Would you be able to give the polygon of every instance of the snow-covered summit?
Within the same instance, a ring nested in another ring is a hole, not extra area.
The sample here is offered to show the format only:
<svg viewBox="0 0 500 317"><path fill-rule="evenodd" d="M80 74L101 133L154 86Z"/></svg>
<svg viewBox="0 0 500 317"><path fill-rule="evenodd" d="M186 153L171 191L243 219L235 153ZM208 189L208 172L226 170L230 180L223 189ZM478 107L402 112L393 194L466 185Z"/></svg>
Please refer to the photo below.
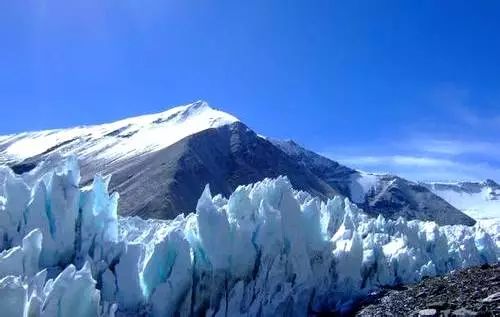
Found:
<svg viewBox="0 0 500 317"><path fill-rule="evenodd" d="M162 149L188 136L210 128L215 128L239 121L236 117L211 107L204 101L198 101L191 104L176 107L160 113L129 118L106 124L87 126L81 126L73 128L21 133L7 136L0 138L0 163L6 163L12 161L20 161L57 150L61 154L76 154L81 158L90 157L94 159L119 160Z"/></svg>

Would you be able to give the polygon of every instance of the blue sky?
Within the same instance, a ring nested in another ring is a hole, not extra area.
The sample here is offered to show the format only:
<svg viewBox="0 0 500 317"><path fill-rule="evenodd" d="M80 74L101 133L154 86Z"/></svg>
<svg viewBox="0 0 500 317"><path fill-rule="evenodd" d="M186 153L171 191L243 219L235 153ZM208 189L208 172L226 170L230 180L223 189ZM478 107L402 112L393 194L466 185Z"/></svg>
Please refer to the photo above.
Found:
<svg viewBox="0 0 500 317"><path fill-rule="evenodd" d="M291 138L308 147L347 164L368 171L390 171L416 180L500 179L500 2L496 1L258 1L87 0L83 1L41 0L10 1L0 0L0 106L2 110L0 134L32 130L105 122L140 114L161 111L167 107L202 99L217 107L234 114L261 134L281 138Z"/></svg>

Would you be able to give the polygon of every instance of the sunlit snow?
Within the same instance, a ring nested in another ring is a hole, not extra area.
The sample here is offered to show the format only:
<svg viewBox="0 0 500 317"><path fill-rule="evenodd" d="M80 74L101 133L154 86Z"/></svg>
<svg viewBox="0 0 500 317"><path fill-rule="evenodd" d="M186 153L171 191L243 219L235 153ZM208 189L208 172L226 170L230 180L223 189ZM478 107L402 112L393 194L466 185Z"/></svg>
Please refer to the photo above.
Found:
<svg viewBox="0 0 500 317"><path fill-rule="evenodd" d="M433 192L452 204L454 206L475 219L483 219L496 218L500 219L500 199L496 198L500 195L500 191L485 185L478 191L474 192L468 192L464 190L456 190L461 188L459 183L445 184L450 186L450 188L441 188L437 185L431 183L429 187ZM456 186L455 190L452 186Z"/></svg>
<svg viewBox="0 0 500 317"><path fill-rule="evenodd" d="M80 157L91 157L95 159L103 158L119 160L164 148L192 134L211 128L215 128L238 121L238 119L228 114L210 107L203 101L199 101L192 104L172 108L162 113L147 115L126 119L108 124L89 126L85 126L68 129L51 130L25 133L2 137L0 144L7 146L2 155L4 160L21 160L41 154L57 146L65 145L66 154L74 154Z"/></svg>

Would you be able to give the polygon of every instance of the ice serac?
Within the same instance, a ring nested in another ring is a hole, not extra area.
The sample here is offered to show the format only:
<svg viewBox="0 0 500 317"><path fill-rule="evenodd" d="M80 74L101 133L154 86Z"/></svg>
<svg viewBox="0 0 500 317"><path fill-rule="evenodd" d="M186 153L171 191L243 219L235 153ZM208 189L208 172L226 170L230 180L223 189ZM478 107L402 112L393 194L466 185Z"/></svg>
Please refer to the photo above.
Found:
<svg viewBox="0 0 500 317"><path fill-rule="evenodd" d="M12 299L11 306L18 300L24 302L9 312L8 316L54 316L61 315L84 316L111 316L114 311L114 305L101 301L100 291L96 287L101 271L109 267L115 260L113 250L118 252L120 245L117 240L116 196L109 197L107 190L97 176L93 189L79 189L79 169L75 158L69 158L55 170L43 176L31 190L20 178L11 173L4 184L7 197L0 200L4 202L0 209L0 219L10 219L10 223L4 221L1 227L3 242L0 255L0 278L4 283L1 290L7 299L15 295L18 299ZM113 221L108 221L110 215L114 215ZM17 224L10 228L13 219ZM90 197L99 197L99 199L87 199ZM75 265L81 267L79 271Z"/></svg>
<svg viewBox="0 0 500 317"><path fill-rule="evenodd" d="M370 217L348 199L337 196L330 200L323 201L305 192L294 190L288 177L280 177L238 187L229 197L212 196L208 185L199 199L195 213L180 215L172 220L147 220L117 216L118 196L107 192L109 179L97 175L91 185L79 187L79 169L73 157L29 186L10 171L5 185L7 196L0 199L0 213L2 236L0 259L0 307L11 316L203 316L295 316L334 311L348 311L354 301L383 286L414 282L424 277L442 274L454 269L499 261L499 248L490 235L498 233L494 227L472 226L439 226L433 222L398 220Z"/></svg>
<svg viewBox="0 0 500 317"><path fill-rule="evenodd" d="M65 270L59 274L55 280L49 280L46 285L44 291L47 295L44 301L41 313L41 317L64 316L73 316L78 317L95 316L99 316L100 310L99 304L100 302L100 292L95 287L96 282L91 275L90 266L87 262L82 269L77 271L75 267L71 264L65 268Z"/></svg>
<svg viewBox="0 0 500 317"><path fill-rule="evenodd" d="M5 316L19 317L23 317L25 303L27 302L27 290L20 277L10 275L0 279L0 306L2 309L2 314L5 314Z"/></svg>

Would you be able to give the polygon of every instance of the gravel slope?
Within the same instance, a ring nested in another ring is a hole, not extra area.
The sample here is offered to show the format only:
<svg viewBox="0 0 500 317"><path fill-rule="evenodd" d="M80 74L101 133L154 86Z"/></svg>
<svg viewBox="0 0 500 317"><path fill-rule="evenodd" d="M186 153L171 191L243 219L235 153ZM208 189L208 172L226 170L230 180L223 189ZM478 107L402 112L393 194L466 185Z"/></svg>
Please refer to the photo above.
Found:
<svg viewBox="0 0 500 317"><path fill-rule="evenodd" d="M407 286L400 289L386 290L380 294L369 299L352 315L359 316L500 316L500 263L493 266L486 266L471 268L460 271L455 271L445 276L426 279L418 284Z"/></svg>

